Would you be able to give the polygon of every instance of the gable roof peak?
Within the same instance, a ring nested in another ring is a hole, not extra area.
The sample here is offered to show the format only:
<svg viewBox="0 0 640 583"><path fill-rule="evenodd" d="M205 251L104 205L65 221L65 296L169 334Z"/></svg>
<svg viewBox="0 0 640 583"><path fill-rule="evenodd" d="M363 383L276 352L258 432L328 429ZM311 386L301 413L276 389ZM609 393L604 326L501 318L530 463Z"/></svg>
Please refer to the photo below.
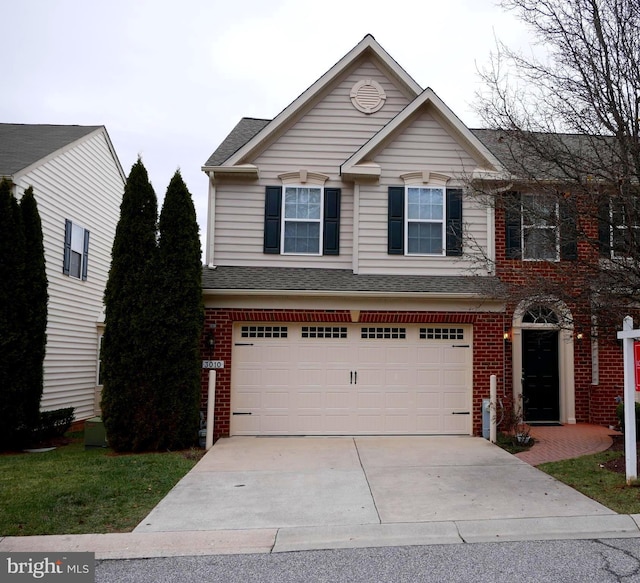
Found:
<svg viewBox="0 0 640 583"><path fill-rule="evenodd" d="M251 154L256 152L292 119L307 107L310 102L333 82L364 54L372 54L380 64L395 81L399 87L411 100L422 93L423 89L386 51L375 39L372 34L367 34L364 38L296 99L262 128L254 136L233 152L220 152L222 144L213 154L201 169L206 172L211 171L220 166L229 167L243 164ZM224 154L226 158L221 159Z"/></svg>

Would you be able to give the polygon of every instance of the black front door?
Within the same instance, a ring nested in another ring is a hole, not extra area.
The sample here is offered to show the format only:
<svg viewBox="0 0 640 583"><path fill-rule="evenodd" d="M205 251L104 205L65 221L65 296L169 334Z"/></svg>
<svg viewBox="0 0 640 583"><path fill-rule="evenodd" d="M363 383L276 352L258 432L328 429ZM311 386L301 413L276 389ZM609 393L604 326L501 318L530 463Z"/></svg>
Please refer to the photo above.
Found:
<svg viewBox="0 0 640 583"><path fill-rule="evenodd" d="M557 330L525 330L523 332L523 406L524 420L528 422L543 421L559 421L559 373L558 362L559 350L558 343L559 335Z"/></svg>

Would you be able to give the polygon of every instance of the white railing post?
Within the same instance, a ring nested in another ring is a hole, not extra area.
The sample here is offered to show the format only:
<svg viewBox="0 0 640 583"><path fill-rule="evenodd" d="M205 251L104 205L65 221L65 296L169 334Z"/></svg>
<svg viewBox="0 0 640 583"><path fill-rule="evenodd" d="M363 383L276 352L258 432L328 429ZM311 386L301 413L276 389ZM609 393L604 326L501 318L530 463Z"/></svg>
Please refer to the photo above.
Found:
<svg viewBox="0 0 640 583"><path fill-rule="evenodd" d="M205 445L207 451L212 447L213 443L214 419L215 394L216 378L216 369L209 369L208 395L206 425L206 438Z"/></svg>
<svg viewBox="0 0 640 583"><path fill-rule="evenodd" d="M628 485L637 479L637 458L635 402L635 383L634 341L640 338L640 330L633 330L633 319L628 315L623 322L623 331L618 333L618 338L623 340L624 386L624 428L625 446L626 480Z"/></svg>

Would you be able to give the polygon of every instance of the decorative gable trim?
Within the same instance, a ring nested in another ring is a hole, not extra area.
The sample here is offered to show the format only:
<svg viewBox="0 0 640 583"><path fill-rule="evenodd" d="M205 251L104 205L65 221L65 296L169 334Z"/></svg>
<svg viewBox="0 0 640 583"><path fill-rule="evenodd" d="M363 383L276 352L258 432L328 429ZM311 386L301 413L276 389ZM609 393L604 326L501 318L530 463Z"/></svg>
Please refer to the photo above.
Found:
<svg viewBox="0 0 640 583"><path fill-rule="evenodd" d="M399 176L404 181L406 185L425 184L429 183L438 185L445 186L451 178L451 176L441 173L423 170L421 171L406 173Z"/></svg>
<svg viewBox="0 0 640 583"><path fill-rule="evenodd" d="M293 172L289 172L278 175L283 184L309 184L323 186L330 177L322 173L310 172L305 169Z"/></svg>
<svg viewBox="0 0 640 583"><path fill-rule="evenodd" d="M310 103L351 66L358 59L366 54L375 58L391 77L397 81L401 90L412 100L423 90L394 59L385 51L372 35L368 34L360 42L321 77L234 154L227 159L225 166L233 166L241 164L264 146L293 119L308 107ZM214 169L206 166L202 170L209 171Z"/></svg>
<svg viewBox="0 0 640 583"><path fill-rule="evenodd" d="M460 141L476 158L481 160L484 172L488 171L502 178L506 172L501 163L486 147L459 119L430 88L427 88L381 130L341 165L341 176L351 176L355 167L373 158L375 152L396 133L400 132L410 118L424 106L431 105L459 137Z"/></svg>

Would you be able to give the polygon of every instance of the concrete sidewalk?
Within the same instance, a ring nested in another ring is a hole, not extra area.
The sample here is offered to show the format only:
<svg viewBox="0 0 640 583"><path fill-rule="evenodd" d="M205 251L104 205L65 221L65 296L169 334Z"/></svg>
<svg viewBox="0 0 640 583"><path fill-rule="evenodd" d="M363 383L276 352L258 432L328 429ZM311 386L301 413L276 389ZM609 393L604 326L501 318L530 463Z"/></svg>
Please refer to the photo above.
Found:
<svg viewBox="0 0 640 583"><path fill-rule="evenodd" d="M640 537L640 515L619 515L480 438L466 437L345 437L267 438L237 437L219 440L190 473L185 476L132 533L19 537L0 539L0 552L31 551L91 551L100 559L241 553L262 553L320 549L578 538L609 538Z"/></svg>

